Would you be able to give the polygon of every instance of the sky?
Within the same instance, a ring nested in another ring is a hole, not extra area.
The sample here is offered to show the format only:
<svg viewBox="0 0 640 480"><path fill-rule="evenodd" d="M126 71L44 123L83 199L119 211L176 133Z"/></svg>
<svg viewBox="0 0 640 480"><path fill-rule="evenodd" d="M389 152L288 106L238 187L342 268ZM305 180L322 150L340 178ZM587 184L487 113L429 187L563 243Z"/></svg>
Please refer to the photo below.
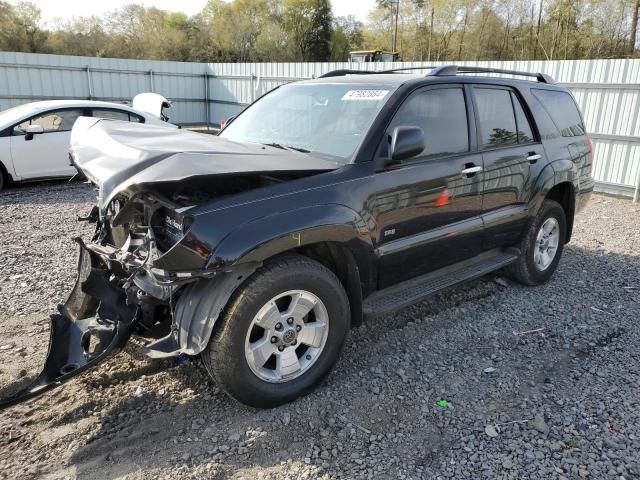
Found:
<svg viewBox="0 0 640 480"><path fill-rule="evenodd" d="M135 3L147 6L154 6L161 9L171 11L181 11L189 15L197 14L206 4L206 0L182 0L178 2L174 0L105 0L101 1L95 0L29 0L38 6L43 11L43 19L48 23L57 18L68 19L79 16L99 15L113 10L126 4ZM369 12L375 5L375 0L331 0L335 16L355 15L360 21L365 21ZM16 3L17 0L10 0L10 3Z"/></svg>

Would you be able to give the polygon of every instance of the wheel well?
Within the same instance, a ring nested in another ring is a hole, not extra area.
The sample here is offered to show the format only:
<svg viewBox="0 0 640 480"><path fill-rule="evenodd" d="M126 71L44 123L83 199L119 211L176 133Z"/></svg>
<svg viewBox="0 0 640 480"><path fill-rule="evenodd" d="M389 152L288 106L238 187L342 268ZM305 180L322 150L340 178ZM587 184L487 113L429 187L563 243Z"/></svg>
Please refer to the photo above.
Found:
<svg viewBox="0 0 640 480"><path fill-rule="evenodd" d="M360 275L356 260L351 252L342 244L335 242L320 242L295 249L294 252L308 257L322 264L333 272L337 276L346 292L350 302L351 320L351 327L361 325L363 316L362 311L362 289Z"/></svg>
<svg viewBox="0 0 640 480"><path fill-rule="evenodd" d="M574 220L575 206L575 201L574 186L569 182L563 182L556 185L547 193L546 198L557 202L564 208L567 224L567 229L565 243L569 242L571 238Z"/></svg>
<svg viewBox="0 0 640 480"><path fill-rule="evenodd" d="M5 188L11 181L12 183L12 177L11 177L2 161L0 161L0 176L1 174L4 180L4 184Z"/></svg>

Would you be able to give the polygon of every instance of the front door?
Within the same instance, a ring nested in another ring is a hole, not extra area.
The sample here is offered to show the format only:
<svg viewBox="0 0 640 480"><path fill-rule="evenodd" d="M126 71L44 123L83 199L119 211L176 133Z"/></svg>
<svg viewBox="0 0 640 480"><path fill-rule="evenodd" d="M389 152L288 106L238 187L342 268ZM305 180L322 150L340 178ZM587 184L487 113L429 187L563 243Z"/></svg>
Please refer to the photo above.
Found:
<svg viewBox="0 0 640 480"><path fill-rule="evenodd" d="M390 165L375 175L376 190L372 211L376 223L377 251L379 262L379 288L383 288L476 255L481 252L482 224L481 216L482 198L482 154L471 153L474 143L470 134L469 114L470 106L463 85L449 85L424 87L410 94L398 110L387 131L389 136L397 126L420 126L425 134L425 148L422 153L397 165ZM383 147L379 155L389 155Z"/></svg>
<svg viewBox="0 0 640 480"><path fill-rule="evenodd" d="M12 159L16 173L22 179L52 176L71 176L77 171L70 165L69 156L70 132L76 119L83 114L83 109L66 109L47 112L28 119L13 127L10 138ZM27 134L26 130L29 125L39 125L43 127L43 133Z"/></svg>

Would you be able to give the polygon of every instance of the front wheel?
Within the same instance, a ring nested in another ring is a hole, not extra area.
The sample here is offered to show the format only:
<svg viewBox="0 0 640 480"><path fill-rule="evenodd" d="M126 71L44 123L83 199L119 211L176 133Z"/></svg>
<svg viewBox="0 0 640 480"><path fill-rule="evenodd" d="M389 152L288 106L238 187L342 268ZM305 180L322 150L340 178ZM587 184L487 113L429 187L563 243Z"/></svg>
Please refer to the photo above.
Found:
<svg viewBox="0 0 640 480"><path fill-rule="evenodd" d="M233 295L202 356L206 369L220 387L233 398L247 405L262 408L273 407L290 401L312 389L330 370L337 361L349 331L350 315L348 298L339 280L329 269L310 259L296 255L289 255L272 261L261 268Z"/></svg>
<svg viewBox="0 0 640 480"><path fill-rule="evenodd" d="M522 254L516 263L509 267L508 272L518 281L527 285L538 285L547 281L555 271L561 257L566 237L566 218L564 210L560 204L552 200L545 200L536 216L529 224L520 245Z"/></svg>

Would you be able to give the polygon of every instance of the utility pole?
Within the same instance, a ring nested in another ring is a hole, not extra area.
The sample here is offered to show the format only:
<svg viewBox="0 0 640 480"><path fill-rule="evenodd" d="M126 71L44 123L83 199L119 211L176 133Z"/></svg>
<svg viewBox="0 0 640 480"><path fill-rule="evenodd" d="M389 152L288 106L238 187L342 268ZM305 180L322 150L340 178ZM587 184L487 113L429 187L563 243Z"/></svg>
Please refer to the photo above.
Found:
<svg viewBox="0 0 640 480"><path fill-rule="evenodd" d="M427 61L431 61L432 43L433 32L434 20L434 9L432 5L431 9L430 26L428 41L428 56Z"/></svg>
<svg viewBox="0 0 640 480"><path fill-rule="evenodd" d="M534 44L533 59L534 61L536 58L537 48L537 44L540 43L540 32L542 15L543 5L543 0L540 0L539 2L538 17L536 31L536 43ZM546 52L545 55L546 57Z"/></svg>
<svg viewBox="0 0 640 480"><path fill-rule="evenodd" d="M400 4L400 0L396 0L395 25L393 40L392 49L393 52L396 52L397 42L398 26L399 8Z"/></svg>
<svg viewBox="0 0 640 480"><path fill-rule="evenodd" d="M632 15L631 28L629 40L629 52L632 57L636 49L635 48L636 38L638 22L638 11L640 4L640 0L634 0L632 7Z"/></svg>

